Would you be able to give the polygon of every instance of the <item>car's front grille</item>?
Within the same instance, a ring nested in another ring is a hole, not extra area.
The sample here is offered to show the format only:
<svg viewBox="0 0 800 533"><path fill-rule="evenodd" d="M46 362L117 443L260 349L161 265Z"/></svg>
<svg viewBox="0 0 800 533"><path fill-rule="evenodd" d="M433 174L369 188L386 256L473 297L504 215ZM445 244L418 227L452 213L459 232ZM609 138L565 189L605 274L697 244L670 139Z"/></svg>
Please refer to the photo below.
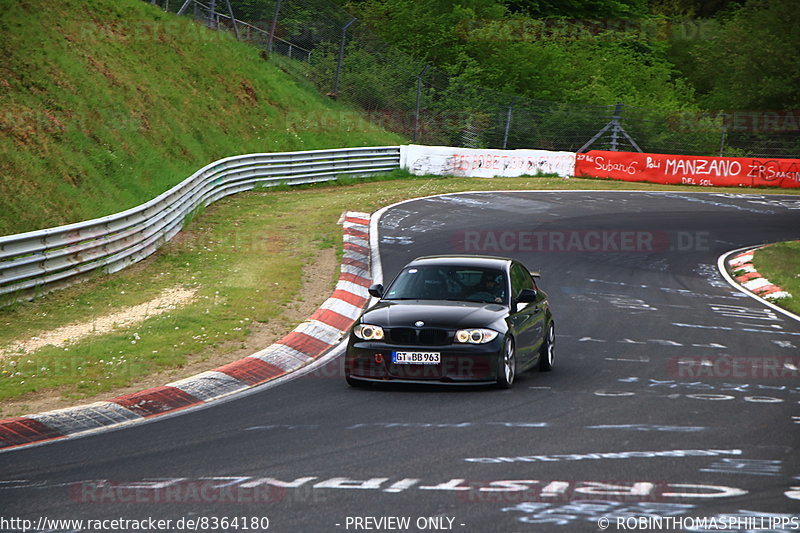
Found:
<svg viewBox="0 0 800 533"><path fill-rule="evenodd" d="M447 330L439 329L422 329L418 331L418 338L421 345L441 345L448 344L450 340L449 335Z"/></svg>
<svg viewBox="0 0 800 533"><path fill-rule="evenodd" d="M409 345L430 346L445 345L451 343L451 335L449 331L445 329L431 328L420 329L408 328L392 328L388 330L388 339L390 343L400 345Z"/></svg>
<svg viewBox="0 0 800 533"><path fill-rule="evenodd" d="M416 345L418 341L417 333L416 330L409 328L394 328L388 331L389 340L392 344L411 345Z"/></svg>

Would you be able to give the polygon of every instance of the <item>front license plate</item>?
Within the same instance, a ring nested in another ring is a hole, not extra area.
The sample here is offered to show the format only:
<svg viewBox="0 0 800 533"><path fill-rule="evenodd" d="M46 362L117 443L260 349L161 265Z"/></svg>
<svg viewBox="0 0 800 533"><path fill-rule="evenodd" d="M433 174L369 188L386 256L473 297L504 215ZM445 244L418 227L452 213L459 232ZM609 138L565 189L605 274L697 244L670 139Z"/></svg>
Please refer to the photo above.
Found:
<svg viewBox="0 0 800 533"><path fill-rule="evenodd" d="M398 351L396 352L392 352L392 362L395 364L439 364L441 359L441 354L438 352L420 352Z"/></svg>

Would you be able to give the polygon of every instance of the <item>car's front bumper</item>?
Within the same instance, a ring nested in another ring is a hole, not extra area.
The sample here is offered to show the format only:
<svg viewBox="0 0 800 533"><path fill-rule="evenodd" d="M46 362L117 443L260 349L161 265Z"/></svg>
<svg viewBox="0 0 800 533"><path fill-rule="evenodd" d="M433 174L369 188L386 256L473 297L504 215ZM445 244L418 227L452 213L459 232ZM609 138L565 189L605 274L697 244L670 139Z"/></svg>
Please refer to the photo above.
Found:
<svg viewBox="0 0 800 533"><path fill-rule="evenodd" d="M502 339L498 338L489 343L479 345L467 344L451 344L443 346L404 346L375 342L351 340L348 345L344 370L349 378L377 382L397 381L417 383L433 383L431 382L474 384L496 382L502 346ZM392 364L392 353L396 351L437 352L441 354L440 364Z"/></svg>

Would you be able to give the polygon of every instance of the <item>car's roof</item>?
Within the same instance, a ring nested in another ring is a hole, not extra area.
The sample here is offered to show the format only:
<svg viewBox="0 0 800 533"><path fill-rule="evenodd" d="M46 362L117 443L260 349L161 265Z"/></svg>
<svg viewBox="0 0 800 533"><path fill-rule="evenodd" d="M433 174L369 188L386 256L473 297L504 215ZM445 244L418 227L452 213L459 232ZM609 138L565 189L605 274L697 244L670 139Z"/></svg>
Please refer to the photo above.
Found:
<svg viewBox="0 0 800 533"><path fill-rule="evenodd" d="M503 269L512 262L512 259L502 257L471 255L437 255L433 256L426 256L420 257L412 261L408 266L440 265L489 268Z"/></svg>

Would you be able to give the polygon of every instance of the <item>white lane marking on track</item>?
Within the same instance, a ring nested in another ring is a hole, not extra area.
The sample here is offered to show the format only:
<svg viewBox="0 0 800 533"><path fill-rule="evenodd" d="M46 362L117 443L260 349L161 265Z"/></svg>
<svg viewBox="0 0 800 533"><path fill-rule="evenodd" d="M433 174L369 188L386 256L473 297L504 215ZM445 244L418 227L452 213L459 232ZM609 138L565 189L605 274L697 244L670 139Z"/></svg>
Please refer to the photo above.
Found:
<svg viewBox="0 0 800 533"><path fill-rule="evenodd" d="M734 305L710 304L711 310L725 317L752 320L783 321L772 309L763 309Z"/></svg>
<svg viewBox="0 0 800 533"><path fill-rule="evenodd" d="M691 344L692 347L705 348L720 349L724 349L728 347L726 346L721 344L715 343L710 343L706 344Z"/></svg>
<svg viewBox="0 0 800 533"><path fill-rule="evenodd" d="M487 464L530 463L545 462L556 462L594 460L614 460L667 458L671 459L680 458L716 457L728 455L735 456L741 456L743 452L741 449L672 449L674 450L605 452L597 452L578 454L564 454L499 457L484 457L464 458L465 462Z"/></svg>
<svg viewBox="0 0 800 533"><path fill-rule="evenodd" d="M736 458L722 458L707 467L700 469L700 472L732 474L743 475L777 476L781 474L782 466L782 461L778 460L750 459Z"/></svg>
<svg viewBox="0 0 800 533"><path fill-rule="evenodd" d="M750 328L737 328L722 326L717 326L694 324L689 324L677 322L673 322L672 325L679 327L683 327L699 329L712 329L726 331L739 331L755 333L763 333L783 335L800 336L800 332L795 332L779 331Z"/></svg>
<svg viewBox="0 0 800 533"><path fill-rule="evenodd" d="M675 341L660 339L648 339L648 342L650 342L665 346L670 346L679 347L684 345Z"/></svg>
<svg viewBox="0 0 800 533"><path fill-rule="evenodd" d="M783 340L772 340L771 342L783 348L788 348L793 349L797 347L792 343L793 342Z"/></svg>
<svg viewBox="0 0 800 533"><path fill-rule="evenodd" d="M740 322L737 321L737 324L740 325L751 327L770 327L776 329L782 329L784 328L780 325L776 324L755 324Z"/></svg>
<svg viewBox="0 0 800 533"><path fill-rule="evenodd" d="M647 424L619 424L615 425L604 425L586 426L586 429L612 429L627 430L640 431L675 432L697 432L706 430L706 427L696 426L667 426Z"/></svg>

